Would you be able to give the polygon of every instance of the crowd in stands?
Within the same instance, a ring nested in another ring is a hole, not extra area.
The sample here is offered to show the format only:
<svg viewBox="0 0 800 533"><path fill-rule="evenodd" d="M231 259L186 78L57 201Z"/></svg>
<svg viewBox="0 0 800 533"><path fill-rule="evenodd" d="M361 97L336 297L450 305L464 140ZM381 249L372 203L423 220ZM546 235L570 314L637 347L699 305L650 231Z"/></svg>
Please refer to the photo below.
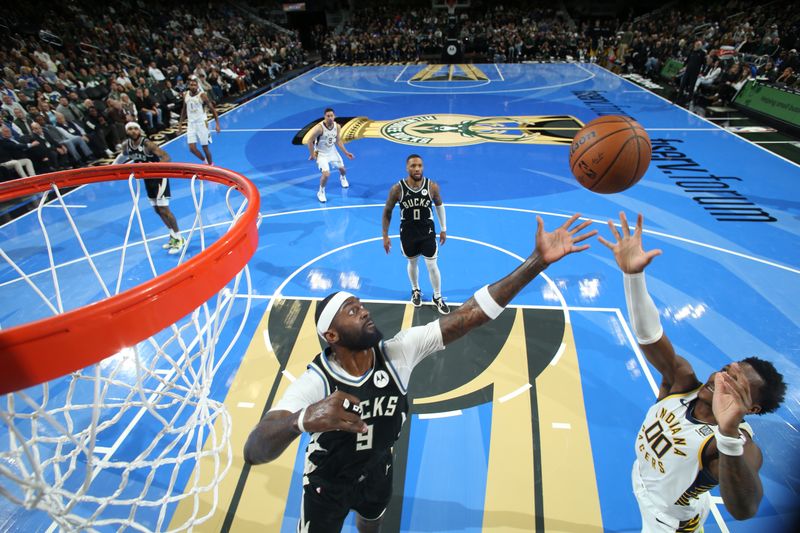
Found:
<svg viewBox="0 0 800 533"><path fill-rule="evenodd" d="M671 5L626 22L615 19L583 19L545 3L511 2L455 11L456 33L450 36L452 21L446 10L416 9L402 11L396 8L369 6L356 12L342 31L319 35L317 41L323 60L342 62L384 62L428 59L441 53L443 38L456 36L462 44L467 60L502 62L569 60L596 62L616 72L635 73L656 78L669 59L696 67L697 78L691 68L687 77L682 70L675 82L684 98L694 96L696 83L700 100L708 103L728 101L745 80L752 76L797 87L798 54L800 43L800 12L785 1L762 3L740 0L723 2Z"/></svg>
<svg viewBox="0 0 800 533"><path fill-rule="evenodd" d="M26 30L24 23L7 28L0 46L0 97L2 101L0 136L0 180L87 165L100 158L111 157L125 139L125 122L138 121L149 135L174 125L182 107L182 94L190 77L194 76L212 101L219 102L267 85L284 71L292 70L306 62L306 53L293 33L275 31L228 6L165 1L158 4L121 0L98 10L98 5L87 0L54 4L41 2L21 3L17 20L35 20L40 9L38 28Z"/></svg>
<svg viewBox="0 0 800 533"><path fill-rule="evenodd" d="M149 135L172 125L180 112L182 93L190 76L196 76L201 87L215 103L268 84L283 72L304 64L309 57L294 33L277 31L228 4L197 4L165 0L157 4L122 0L99 10L88 0L74 0L54 4L35 1L15 4L19 19L29 16L40 21L34 30L7 27L0 45L0 97L2 101L0 136L0 179L83 165L119 151L126 121L137 120ZM618 73L637 73L655 80L669 61L682 67L672 78L679 103L726 104L750 77L798 88L800 11L784 0L763 3L738 0L721 3L686 3L668 6L629 20L585 18L550 4L509 0L505 5L490 3L450 13L428 6L402 9L372 2L353 12L344 27L333 30L318 27L310 44L325 62L398 62L428 60L441 54L443 40L456 37L462 44L466 60L504 62L570 60L596 62Z"/></svg>

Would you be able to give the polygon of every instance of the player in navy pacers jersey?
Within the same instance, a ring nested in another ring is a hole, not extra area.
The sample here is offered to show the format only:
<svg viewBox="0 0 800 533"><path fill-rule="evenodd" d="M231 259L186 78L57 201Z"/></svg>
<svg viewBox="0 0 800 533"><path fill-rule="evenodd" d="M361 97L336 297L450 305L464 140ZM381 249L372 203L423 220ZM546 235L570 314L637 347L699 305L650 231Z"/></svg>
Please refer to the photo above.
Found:
<svg viewBox="0 0 800 533"><path fill-rule="evenodd" d="M438 250L433 214L435 208L440 223L439 246L446 242L446 223L445 210L438 184L423 175L423 160L418 154L412 154L406 159L407 176L391 187L383 212L382 221L383 243L386 253L390 253L391 243L388 234L389 227L394 206L399 203L401 215L400 232L401 251L408 260L408 274L411 285L411 302L416 307L421 306L421 292L418 281L418 262L420 255L424 258L433 291L432 301L440 314L449 314L449 308L441 294L441 275L437 264Z"/></svg>
<svg viewBox="0 0 800 533"><path fill-rule="evenodd" d="M632 329L646 358L663 376L656 403L649 410L635 440L636 457L632 473L633 490L640 508L643 532L679 533L701 531L710 509L709 490L718 485L725 507L738 520L753 517L764 493L758 473L762 463L762 453L753 440L753 430L744 420L744 415L769 413L777 409L783 399L786 387L782 377L770 362L754 357L731 363L701 383L688 361L677 354L661 326L658 311L646 288L644 270L661 250L643 251L641 241L643 218L639 215L635 231L631 234L625 214L620 213L622 236L610 220L609 225L616 241L612 243L600 237L600 241L612 250L624 277L624 288Z"/></svg>
<svg viewBox="0 0 800 533"><path fill-rule="evenodd" d="M392 475L392 447L407 417L408 407L406 392L413 368L426 357L499 315L515 295L550 264L571 253L585 250L589 245L577 245L597 232L583 232L589 221L574 225L580 215L575 215L552 233L545 232L541 218L537 217L536 249L522 265L501 280L482 288L456 311L426 325L403 330L391 339L385 340L358 298L346 292L336 292L318 303L315 316L317 332L328 344L251 432L244 449L245 460L252 465L275 460L303 431L311 433L306 451L299 531L314 533L338 532L351 508L357 512L357 527L361 533L379 531L382 517L391 497Z"/></svg>

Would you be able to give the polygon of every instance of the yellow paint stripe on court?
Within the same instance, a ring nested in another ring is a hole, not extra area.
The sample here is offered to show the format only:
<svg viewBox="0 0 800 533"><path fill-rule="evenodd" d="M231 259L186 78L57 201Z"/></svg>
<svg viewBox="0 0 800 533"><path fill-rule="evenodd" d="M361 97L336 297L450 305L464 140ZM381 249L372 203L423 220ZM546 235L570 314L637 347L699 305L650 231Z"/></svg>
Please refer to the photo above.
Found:
<svg viewBox="0 0 800 533"><path fill-rule="evenodd" d="M218 508L213 516L196 529L203 531L219 531L225 519L228 504L232 499L244 464L243 449L247 437L260 418L263 407L266 403L274 377L278 374L280 366L273 352L267 349L261 333L267 330L269 315L265 314L262 318L231 385L224 404L232 418L231 442L233 457L232 465L228 473L218 486ZM258 513L246 509L240 504L232 531L264 531L278 530L288 492L292 467L297 448L296 442L271 466L291 461L288 467L282 466L269 470L268 474L260 469L269 469L269 466L253 467L248 478L248 490L258 484L260 493ZM185 522L196 504L200 510L199 517L208 512L213 502L213 493L205 493L198 496L195 501L185 500L180 503L170 523L170 530ZM207 473L214 470L209 458L200 462L201 480L207 481ZM300 358L291 358L290 364L296 359L299 364L287 367L295 377L304 371L304 364L300 364ZM309 357L318 347L318 343L315 348L306 348L304 361L308 363ZM277 395L282 394L289 382L283 377ZM315 306L311 305L305 321L313 320ZM268 490L264 488L263 478L272 475ZM245 512L250 521L245 525L239 518L244 518ZM294 301L286 304L300 307L300 301ZM251 408L238 407L240 404L255 406ZM255 473L258 483L253 483ZM309 324L304 324L304 332ZM192 476L197 474L197 468Z"/></svg>
<svg viewBox="0 0 800 533"><path fill-rule="evenodd" d="M291 478L300 439L296 439L279 458L272 462L251 468L231 529L234 532L250 532L279 531L283 517L291 482ZM297 378L302 374L313 357L321 349L314 324L315 303L309 307L298 337L285 369ZM277 392L274 403L281 398L289 384L288 379L282 379Z"/></svg>
<svg viewBox="0 0 800 533"><path fill-rule="evenodd" d="M582 390L580 372L573 334L570 324L566 324L564 336L565 350L557 366L548 366L536 380L536 385L540 426L540 439L542 466L543 499L546 531L562 531L579 532L602 531L602 521L594 465Z"/></svg>
<svg viewBox="0 0 800 533"><path fill-rule="evenodd" d="M533 464L530 392L526 391L502 403L497 400L503 396L518 389L527 375L527 364L522 310L517 309L515 319L508 340L487 372L495 383L491 433L492 437L489 457L483 520L483 531L535 531L534 499L535 493Z"/></svg>

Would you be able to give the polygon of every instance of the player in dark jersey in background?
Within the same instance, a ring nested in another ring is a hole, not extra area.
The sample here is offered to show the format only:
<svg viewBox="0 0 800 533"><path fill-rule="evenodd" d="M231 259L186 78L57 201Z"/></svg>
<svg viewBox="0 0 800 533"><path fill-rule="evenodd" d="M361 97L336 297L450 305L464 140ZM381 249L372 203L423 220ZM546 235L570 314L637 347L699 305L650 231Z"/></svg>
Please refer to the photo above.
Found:
<svg viewBox="0 0 800 533"><path fill-rule="evenodd" d="M361 533L379 531L382 517L391 496L392 480L392 447L406 419L408 408L406 392L412 369L424 358L498 316L516 294L549 265L569 254L587 249L588 245L577 245L594 235L596 231L581 233L591 222L583 222L572 228L578 218L577 213L552 233L545 232L541 218L537 217L536 248L526 261L503 279L482 288L454 312L426 325L405 329L386 342L358 298L344 291L331 294L316 306L316 331L329 345L288 388L285 394L255 427L246 441L244 456L249 465L273 461L304 431L311 433L306 452L299 531L313 533L338 532L351 508L357 512L357 527Z"/></svg>
<svg viewBox="0 0 800 533"><path fill-rule="evenodd" d="M170 187L168 177L159 179L144 179L146 192L151 205L170 231L170 238L162 247L168 250L168 254L178 254L186 242L181 236L176 218L169 207ZM138 123L130 122L125 126L127 138L123 145L123 152L115 159L114 164L119 164L128 161L135 163L158 162L167 162L171 160L168 154L144 135Z"/></svg>
<svg viewBox="0 0 800 533"><path fill-rule="evenodd" d="M399 202L401 214L400 233L401 251L408 260L408 274L412 289L411 302L416 307L420 307L422 294L419 287L418 260L421 254L424 258L433 290L433 302L440 314L446 314L450 311L441 294L441 277L437 262L438 252L433 216L434 206L441 226L439 244L443 245L446 240L446 222L445 211L438 184L423 175L423 160L418 154L411 154L406 160L408 176L391 187L384 209L382 219L383 245L386 253L390 253L391 245L388 232L394 206Z"/></svg>
<svg viewBox="0 0 800 533"><path fill-rule="evenodd" d="M643 251L642 243L643 216L639 215L635 231L631 234L625 214L620 212L622 236L610 220L608 224L617 242L610 242L600 237L599 241L612 250L618 265L624 276L624 288L632 329L646 358L661 374L662 380L656 403L651 406L639 431L635 445L636 455L632 473L633 490L640 508L643 533L667 533L701 531L710 509L710 489L717 485L726 508L738 521L749 518L756 514L763 492L759 473L763 455L753 439L753 431L744 420L745 415L769 413L777 409L784 397L786 386L782 377L770 362L754 357L731 363L701 383L688 361L676 353L661 325L658 311L646 288L644 270L661 250Z"/></svg>

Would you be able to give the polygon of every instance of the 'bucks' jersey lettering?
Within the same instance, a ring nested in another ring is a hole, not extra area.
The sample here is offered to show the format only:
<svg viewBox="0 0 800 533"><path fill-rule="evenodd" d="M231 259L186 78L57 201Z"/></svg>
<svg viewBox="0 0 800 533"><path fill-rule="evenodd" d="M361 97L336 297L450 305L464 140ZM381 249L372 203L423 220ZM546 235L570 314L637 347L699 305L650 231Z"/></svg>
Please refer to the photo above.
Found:
<svg viewBox="0 0 800 533"><path fill-rule="evenodd" d="M306 452L305 477L317 483L347 483L357 481L364 471L381 459L385 457L398 437L407 416L408 408L407 398L389 370L381 346L377 345L373 349L375 358L373 368L363 376L357 379L344 375L329 362L329 349L319 354L308 367L324 379L328 395L338 389L360 399L361 416L367 426L367 433L361 434L339 431L312 433Z"/></svg>

